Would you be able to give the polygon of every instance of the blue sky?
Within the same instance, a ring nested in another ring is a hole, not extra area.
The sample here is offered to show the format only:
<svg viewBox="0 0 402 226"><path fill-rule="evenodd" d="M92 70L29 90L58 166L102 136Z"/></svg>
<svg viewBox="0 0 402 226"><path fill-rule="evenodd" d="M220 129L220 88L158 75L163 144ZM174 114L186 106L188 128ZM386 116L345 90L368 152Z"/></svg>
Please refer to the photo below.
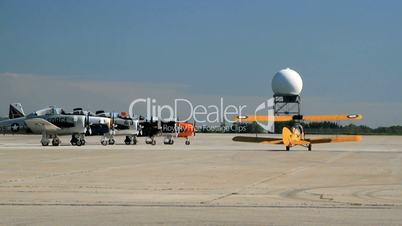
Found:
<svg viewBox="0 0 402 226"><path fill-rule="evenodd" d="M301 73L304 83L303 97L335 100L343 109L342 102L400 105L402 101L402 92L400 88L402 81L402 1L317 1L119 1L10 1L0 0L0 73L26 74L76 80L178 84L187 87L191 95L244 96L268 97L272 95L270 81L275 72L285 67L290 67ZM398 118L393 123L402 124ZM369 123L380 124L373 119Z"/></svg>

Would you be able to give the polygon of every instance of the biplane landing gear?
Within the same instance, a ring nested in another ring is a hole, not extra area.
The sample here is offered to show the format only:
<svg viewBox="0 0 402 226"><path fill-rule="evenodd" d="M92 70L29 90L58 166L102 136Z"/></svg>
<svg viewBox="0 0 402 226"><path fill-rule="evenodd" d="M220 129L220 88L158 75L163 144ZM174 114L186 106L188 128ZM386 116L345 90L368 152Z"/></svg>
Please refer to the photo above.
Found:
<svg viewBox="0 0 402 226"><path fill-rule="evenodd" d="M308 146L308 151L311 151L312 149L312 145L310 143Z"/></svg>
<svg viewBox="0 0 402 226"><path fill-rule="evenodd" d="M187 136L185 143L185 145L190 145L190 141L188 137Z"/></svg>
<svg viewBox="0 0 402 226"><path fill-rule="evenodd" d="M290 151L290 146L286 146L286 151Z"/></svg>

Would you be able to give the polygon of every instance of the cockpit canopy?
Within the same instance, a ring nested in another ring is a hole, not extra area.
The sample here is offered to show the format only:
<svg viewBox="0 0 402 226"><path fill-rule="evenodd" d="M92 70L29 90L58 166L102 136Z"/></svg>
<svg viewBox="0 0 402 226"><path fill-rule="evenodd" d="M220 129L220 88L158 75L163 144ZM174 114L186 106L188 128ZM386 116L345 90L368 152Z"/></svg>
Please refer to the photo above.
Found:
<svg viewBox="0 0 402 226"><path fill-rule="evenodd" d="M52 106L50 107L36 111L31 113L27 116L28 118L37 116L54 115L62 115L66 114L64 110L61 108L59 108L53 107Z"/></svg>

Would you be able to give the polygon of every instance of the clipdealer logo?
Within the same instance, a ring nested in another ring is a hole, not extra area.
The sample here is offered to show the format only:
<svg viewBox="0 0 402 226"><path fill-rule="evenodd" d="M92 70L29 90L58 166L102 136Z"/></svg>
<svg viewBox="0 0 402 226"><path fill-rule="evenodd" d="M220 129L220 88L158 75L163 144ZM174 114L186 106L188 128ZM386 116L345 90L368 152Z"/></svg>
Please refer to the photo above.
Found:
<svg viewBox="0 0 402 226"><path fill-rule="evenodd" d="M172 106L166 104L160 105L155 98L148 97L146 98L139 98L132 101L129 106L129 115L134 118L135 114L135 109L146 109L146 119L157 118L163 120L177 120L180 112L180 122L193 121L197 123L207 123L211 124L222 123L233 123L237 121L236 116L243 116L247 108L247 105L232 105L234 104L225 105L223 97L220 97L219 104L215 105L214 104L208 105L195 105L189 100L184 98L174 99ZM274 102L272 98L263 102L257 106L254 112L255 115L274 116L274 107L273 109ZM274 132L274 121L262 122L257 121L256 123L264 129L270 132ZM188 109L184 116L183 109Z"/></svg>
<svg viewBox="0 0 402 226"><path fill-rule="evenodd" d="M231 104L227 105L224 104L224 99L221 97L218 105L200 105L202 104L197 105L193 104L190 100L184 98L174 99L173 105L160 105L155 98L146 97L148 98L141 98L133 100L130 104L129 109L129 116L134 117L135 113L135 109L141 108L143 109L145 104L146 112L146 118L156 118L164 120L175 120L178 118L180 109L188 109L185 116L182 110L181 115L180 121L194 121L197 123L221 123L226 122L233 123L236 115L241 115L247 107L247 105L240 105L236 106Z"/></svg>
<svg viewBox="0 0 402 226"><path fill-rule="evenodd" d="M271 98L266 101L262 102L261 104L256 107L255 112L254 111L255 116L260 115L271 117L274 117L274 98ZM257 121L255 122L265 130L271 133L274 133L275 129L274 128L274 124L275 124L273 120L269 120L271 121L264 121L266 122L261 121Z"/></svg>

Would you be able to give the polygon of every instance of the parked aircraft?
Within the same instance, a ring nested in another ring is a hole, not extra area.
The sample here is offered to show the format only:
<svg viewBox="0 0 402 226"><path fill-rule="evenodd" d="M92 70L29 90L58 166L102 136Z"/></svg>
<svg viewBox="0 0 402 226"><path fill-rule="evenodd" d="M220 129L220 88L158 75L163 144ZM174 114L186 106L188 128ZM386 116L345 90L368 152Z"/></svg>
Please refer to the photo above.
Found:
<svg viewBox="0 0 402 226"><path fill-rule="evenodd" d="M174 138L185 138L185 144L190 145L190 137L195 135L195 125L187 122L179 122L174 120L164 121L156 119L146 120L141 117L138 119L133 119L129 117L127 112L121 112L118 114L113 112L109 113L102 111L98 111L94 114L81 108L74 108L72 113L66 113L63 109L52 106L26 115L23 111L21 104L10 104L9 115L9 120L0 121L0 131L4 134L42 134L41 145L48 146L51 140L53 146L57 146L61 143L59 135L71 135L70 144L80 146L86 144L85 135L101 135L101 145L111 145L115 144L115 136L126 136L124 143L128 145L133 144L137 144L139 136L146 137L145 143L155 145L156 143L155 136L164 136L164 144L170 145L174 144Z"/></svg>
<svg viewBox="0 0 402 226"><path fill-rule="evenodd" d="M7 120L0 121L0 132L4 134L42 134L41 144L44 146L48 146L51 138L52 146L58 146L61 142L58 136L65 135L72 135L75 140L75 144L78 146L84 145L85 143L84 135L86 131L85 120L85 115L75 115L66 113L62 108L58 108L53 106L33 112L27 115L26 116L20 103L15 103L10 105L9 112L9 119Z"/></svg>
<svg viewBox="0 0 402 226"><path fill-rule="evenodd" d="M75 115L81 115L85 116L85 126L86 130L85 135L89 136L94 135L102 135L109 133L109 132L111 128L111 119L107 117L103 116L94 115L94 114L88 111L85 111L81 108L74 108L72 114ZM77 141L74 136L72 136L70 143L75 146Z"/></svg>
<svg viewBox="0 0 402 226"><path fill-rule="evenodd" d="M107 117L110 121L110 129L102 135L101 144L106 145L110 144L111 145L115 144L115 136L126 136L124 143L127 145L134 144L134 146L138 142L137 138L139 131L139 120L130 118L127 112L121 112L117 114L116 112L107 113L102 110L96 112L96 116L101 117Z"/></svg>
<svg viewBox="0 0 402 226"><path fill-rule="evenodd" d="M155 141L156 136L164 136L164 141L163 141L165 145L174 145L174 137L181 138L185 138L185 145L190 145L190 137L195 135L195 124L187 122L182 122L175 120L160 120L157 118L151 118L150 120L146 120L142 118L139 123L140 129L139 136L146 137L146 143L154 145L156 144L156 139Z"/></svg>

